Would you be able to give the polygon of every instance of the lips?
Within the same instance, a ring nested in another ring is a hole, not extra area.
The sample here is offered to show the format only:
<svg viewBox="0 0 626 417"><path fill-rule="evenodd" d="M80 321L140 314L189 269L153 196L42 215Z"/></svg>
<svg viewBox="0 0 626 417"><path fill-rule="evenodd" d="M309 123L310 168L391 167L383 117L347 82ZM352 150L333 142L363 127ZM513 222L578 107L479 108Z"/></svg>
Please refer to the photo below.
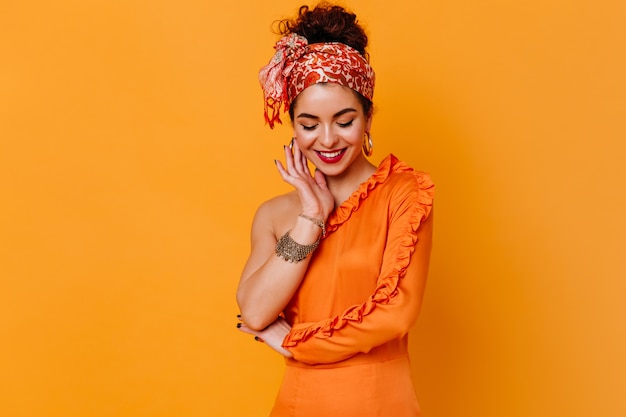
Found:
<svg viewBox="0 0 626 417"><path fill-rule="evenodd" d="M331 164L339 162L342 158L345 153L346 148L343 149L330 151L315 151L318 156L322 162Z"/></svg>

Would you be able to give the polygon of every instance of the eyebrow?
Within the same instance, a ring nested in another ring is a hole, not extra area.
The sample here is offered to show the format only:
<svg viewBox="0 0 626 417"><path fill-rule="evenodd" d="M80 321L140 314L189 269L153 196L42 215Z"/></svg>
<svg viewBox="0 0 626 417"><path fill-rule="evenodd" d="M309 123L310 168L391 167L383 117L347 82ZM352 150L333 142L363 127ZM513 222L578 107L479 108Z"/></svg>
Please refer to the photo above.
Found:
<svg viewBox="0 0 626 417"><path fill-rule="evenodd" d="M353 108L346 108L338 112L333 115L333 118L337 118L344 114L351 112L356 112L357 110ZM301 113L296 116L298 118L307 118L317 120L319 120L319 117L311 114L305 113Z"/></svg>

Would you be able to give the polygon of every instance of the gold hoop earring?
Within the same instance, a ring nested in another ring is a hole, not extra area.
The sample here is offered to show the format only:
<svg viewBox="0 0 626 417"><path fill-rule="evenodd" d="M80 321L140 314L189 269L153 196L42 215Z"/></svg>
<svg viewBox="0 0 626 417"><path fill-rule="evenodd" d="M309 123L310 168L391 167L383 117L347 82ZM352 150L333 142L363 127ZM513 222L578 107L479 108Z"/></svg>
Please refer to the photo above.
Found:
<svg viewBox="0 0 626 417"><path fill-rule="evenodd" d="M365 156L370 157L373 153L373 142L371 136L369 132L365 132L364 134L363 149Z"/></svg>

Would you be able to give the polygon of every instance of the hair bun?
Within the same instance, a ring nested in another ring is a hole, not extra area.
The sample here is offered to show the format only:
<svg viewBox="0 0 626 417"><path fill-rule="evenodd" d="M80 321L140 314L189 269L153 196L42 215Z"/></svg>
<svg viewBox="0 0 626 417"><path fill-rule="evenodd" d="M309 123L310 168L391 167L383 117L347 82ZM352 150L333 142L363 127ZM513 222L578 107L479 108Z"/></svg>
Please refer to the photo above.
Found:
<svg viewBox="0 0 626 417"><path fill-rule="evenodd" d="M309 43L340 42L352 47L367 59L366 46L367 48L368 39L362 27L358 24L356 15L340 6L324 3L320 3L312 9L305 5L299 8L298 16L294 19L288 19L278 22L278 33L282 35L287 35L293 33L297 34L306 38Z"/></svg>

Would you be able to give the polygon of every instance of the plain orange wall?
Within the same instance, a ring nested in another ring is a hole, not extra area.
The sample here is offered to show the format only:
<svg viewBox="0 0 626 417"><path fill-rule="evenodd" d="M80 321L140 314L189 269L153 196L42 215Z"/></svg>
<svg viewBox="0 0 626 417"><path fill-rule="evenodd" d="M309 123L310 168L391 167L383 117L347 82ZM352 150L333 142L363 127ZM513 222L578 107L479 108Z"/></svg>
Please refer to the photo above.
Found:
<svg viewBox="0 0 626 417"><path fill-rule="evenodd" d="M271 131L263 125L261 93L256 78L258 68L269 60L275 38L269 30L272 20L293 14L300 1L251 2L136 0L98 1L4 1L0 8L0 415L14 417L127 417L264 416L269 411L283 371L280 357L236 331L234 292L247 251L251 216L260 202L289 188L281 183L272 163L291 134L287 126ZM424 309L412 336L414 376L425 417L477 416L626 416L626 336L624 330L626 283L625 163L626 75L626 9L623 1L533 0L522 2L448 0L435 2L355 0L348 3L370 31L372 63L377 72L374 162L391 151L414 166L431 172L438 186L435 246Z"/></svg>

